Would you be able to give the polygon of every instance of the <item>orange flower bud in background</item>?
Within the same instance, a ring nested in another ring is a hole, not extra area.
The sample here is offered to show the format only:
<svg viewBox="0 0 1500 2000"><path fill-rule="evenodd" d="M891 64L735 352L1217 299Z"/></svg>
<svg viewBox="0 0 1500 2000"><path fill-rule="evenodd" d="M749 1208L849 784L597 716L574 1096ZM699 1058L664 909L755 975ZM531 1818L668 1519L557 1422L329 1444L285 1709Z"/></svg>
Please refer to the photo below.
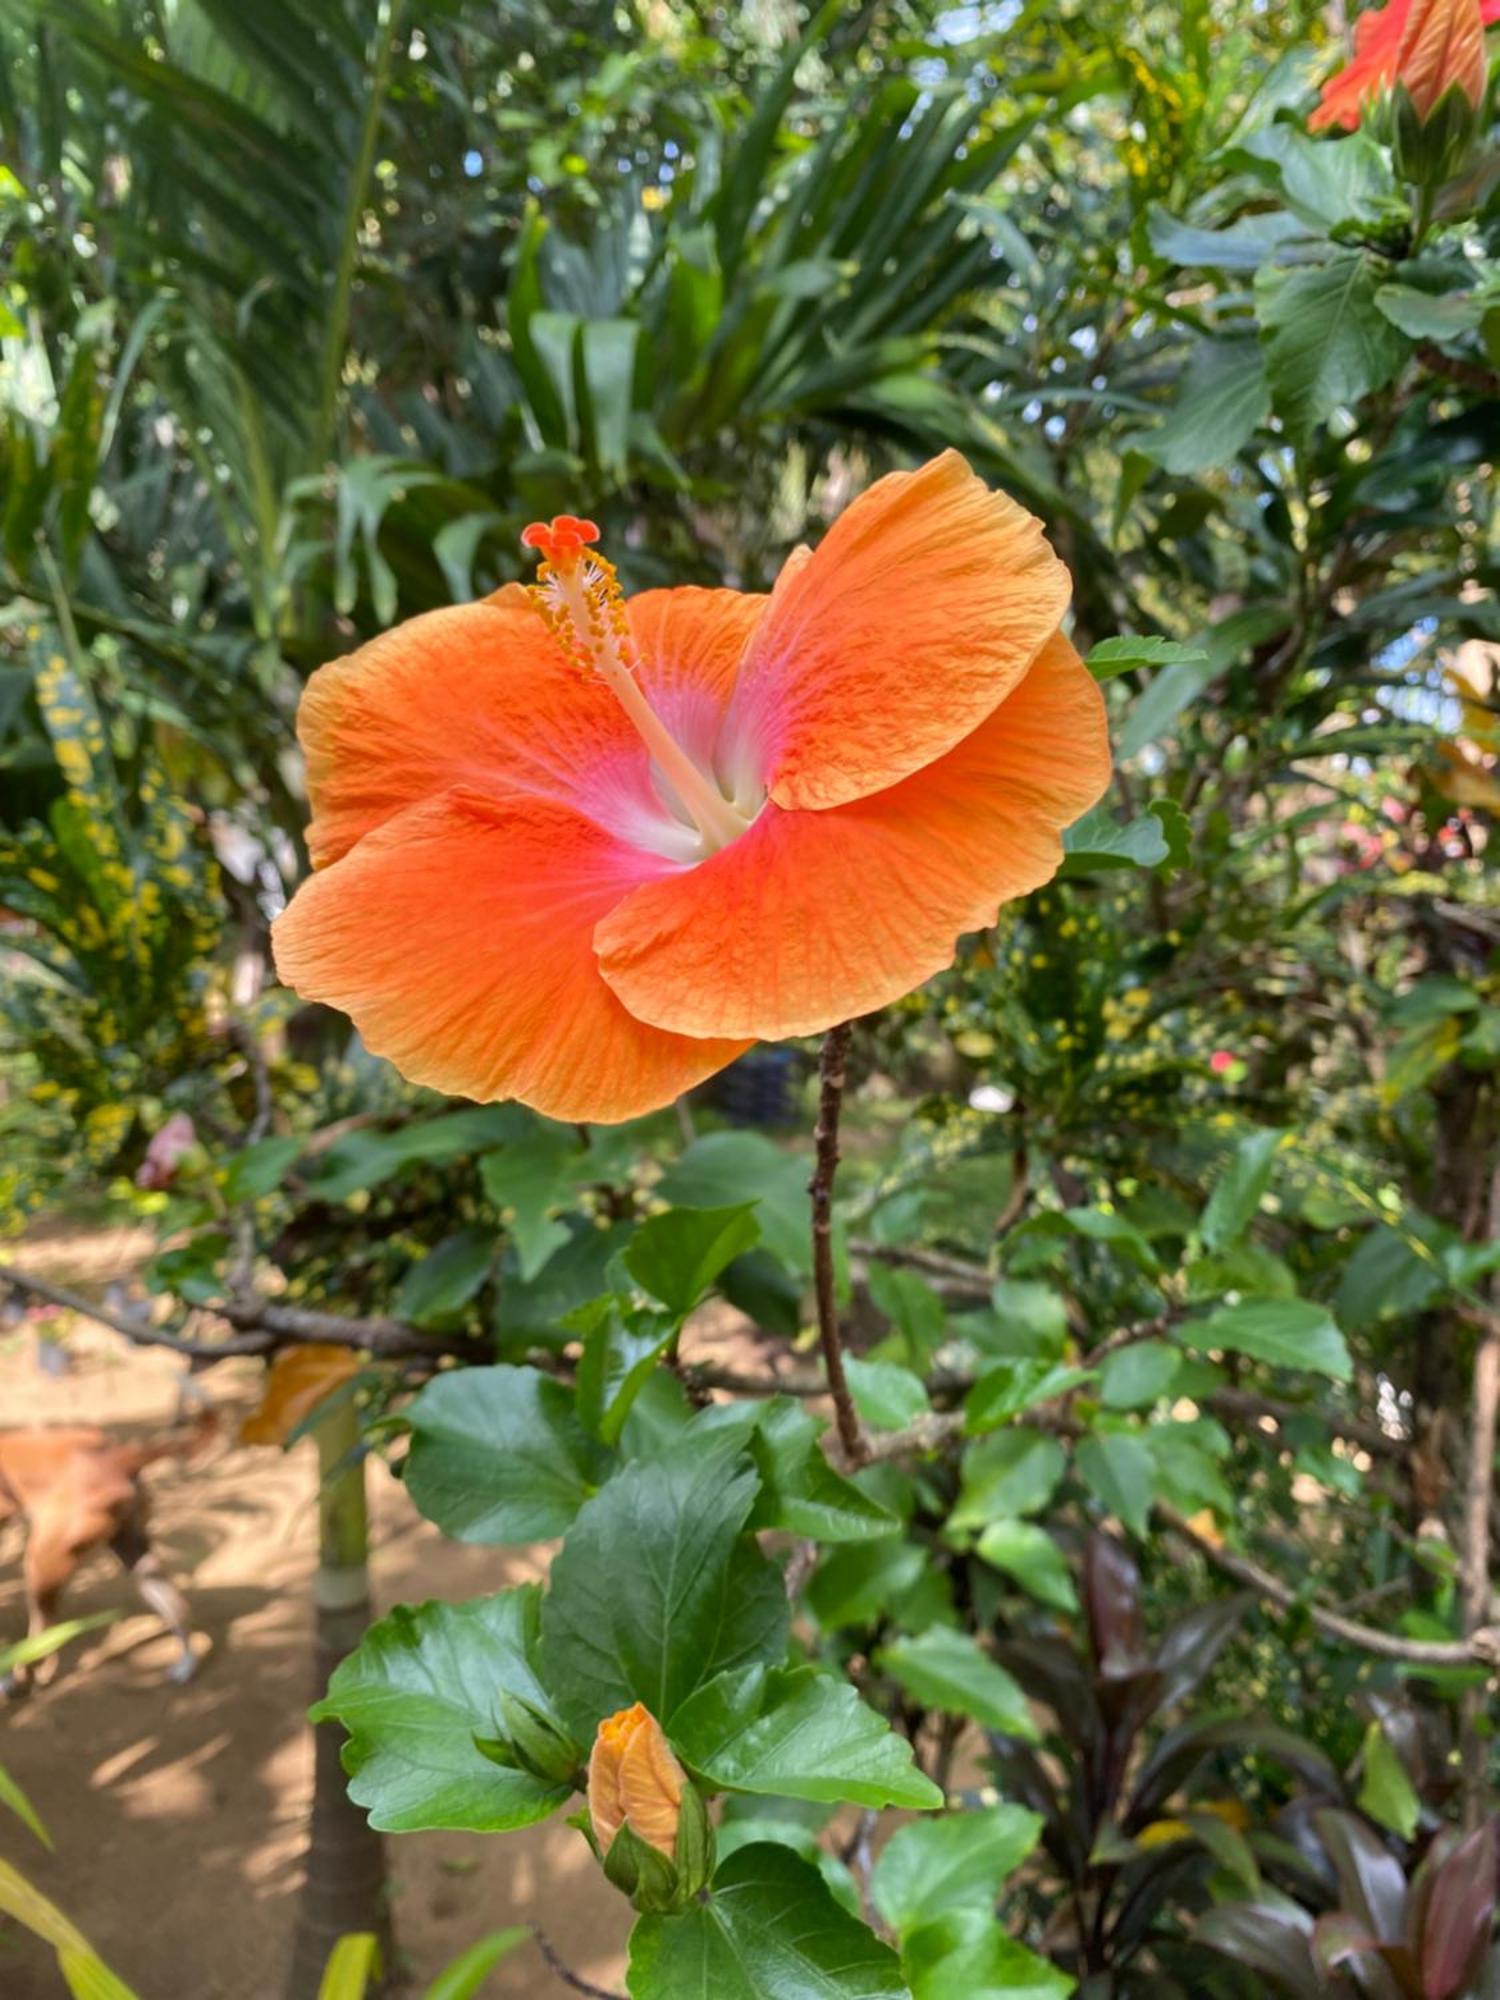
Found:
<svg viewBox="0 0 1500 2000"><path fill-rule="evenodd" d="M1484 30L1485 20L1479 0L1412 0L1396 61L1396 80L1408 90L1419 119L1425 122L1434 113L1450 89L1457 89L1475 110L1483 103L1488 77ZM1490 19L1500 15L1500 0L1487 9Z"/></svg>
<svg viewBox="0 0 1500 2000"><path fill-rule="evenodd" d="M607 1855L622 1827L627 1824L636 1837L670 1859L674 1856L686 1777L656 1719L639 1703L602 1721L589 1762L588 1803L593 1832L601 1855Z"/></svg>
<svg viewBox="0 0 1500 2000"><path fill-rule="evenodd" d="M1420 120L1428 119L1451 87L1456 87L1474 108L1480 106L1488 80L1483 28L1500 20L1500 0L1390 0L1386 7L1364 11L1355 23L1353 59L1326 84L1308 125L1315 131L1334 126L1350 131L1357 128L1368 105L1400 82L1406 87Z"/></svg>

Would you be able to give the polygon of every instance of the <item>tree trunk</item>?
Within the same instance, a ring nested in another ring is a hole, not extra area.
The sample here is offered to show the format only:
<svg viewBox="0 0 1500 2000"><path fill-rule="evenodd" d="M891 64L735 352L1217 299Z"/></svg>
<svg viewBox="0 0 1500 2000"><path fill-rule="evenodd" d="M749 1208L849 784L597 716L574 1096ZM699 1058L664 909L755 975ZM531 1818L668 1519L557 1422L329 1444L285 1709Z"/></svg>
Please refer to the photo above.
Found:
<svg viewBox="0 0 1500 2000"><path fill-rule="evenodd" d="M337 1725L324 1723L315 1729L315 1778L309 1842L287 1990L288 2000L316 2000L325 1963L340 1935L373 1932L380 1941L382 1963L390 1966L392 1945L383 1841L348 1797L340 1757L341 1733ZM319 1566L314 1587L316 1611L314 1699L321 1699L336 1666L359 1642L370 1621L366 1487L357 1413L351 1400L344 1398L317 1424L320 1538Z"/></svg>

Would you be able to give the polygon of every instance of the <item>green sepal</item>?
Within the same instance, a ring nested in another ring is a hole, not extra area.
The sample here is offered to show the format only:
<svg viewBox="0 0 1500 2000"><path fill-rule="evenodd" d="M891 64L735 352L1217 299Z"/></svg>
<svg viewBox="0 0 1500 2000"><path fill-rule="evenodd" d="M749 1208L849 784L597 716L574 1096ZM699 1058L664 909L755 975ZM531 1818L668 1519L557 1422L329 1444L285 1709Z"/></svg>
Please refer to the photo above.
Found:
<svg viewBox="0 0 1500 2000"><path fill-rule="evenodd" d="M679 1906L706 1889L714 1876L716 1864L716 1844L714 1830L703 1798L695 1786L690 1783L683 1788L676 1842L675 1859L679 1891Z"/></svg>
<svg viewBox="0 0 1500 2000"><path fill-rule="evenodd" d="M1478 128L1478 109L1458 84L1451 84L1426 119L1422 120L1406 85L1398 82L1391 97L1389 113L1393 161L1401 178L1424 188L1439 188L1455 178L1473 144Z"/></svg>
<svg viewBox="0 0 1500 2000"><path fill-rule="evenodd" d="M550 1783L576 1783L584 1761L583 1751L555 1718L522 1695L502 1688L497 1697L500 1721L513 1756L506 1760ZM487 1746L480 1744L487 1756L493 1754Z"/></svg>
<svg viewBox="0 0 1500 2000"><path fill-rule="evenodd" d="M627 1823L621 1827L604 1859L606 1877L629 1898L636 1909L643 1914L669 1914L683 1907L691 1899L680 1891L678 1868L674 1862L637 1837Z"/></svg>

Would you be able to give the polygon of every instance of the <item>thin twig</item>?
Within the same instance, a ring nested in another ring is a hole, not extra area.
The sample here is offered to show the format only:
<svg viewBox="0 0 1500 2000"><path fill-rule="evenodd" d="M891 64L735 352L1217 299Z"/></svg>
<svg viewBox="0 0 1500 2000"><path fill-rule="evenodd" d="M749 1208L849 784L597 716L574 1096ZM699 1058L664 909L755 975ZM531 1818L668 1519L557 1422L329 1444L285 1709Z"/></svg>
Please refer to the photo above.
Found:
<svg viewBox="0 0 1500 2000"><path fill-rule="evenodd" d="M265 1335L214 1342L199 1342L165 1328L107 1309L62 1286L7 1265L0 1265L0 1283L21 1295L43 1300L92 1320L125 1337L131 1344L144 1347L155 1346L196 1359L214 1360L237 1354L260 1354L274 1343Z"/></svg>
<svg viewBox="0 0 1500 2000"><path fill-rule="evenodd" d="M839 1158L839 1128L852 1024L846 1022L829 1030L824 1040L819 1067L820 1088L818 1117L814 1132L815 1166L809 1185L812 1208L812 1243L818 1328L828 1387L834 1403L839 1438L845 1460L853 1468L866 1462L870 1450L846 1380L839 1322L832 1241L832 1195Z"/></svg>
<svg viewBox="0 0 1500 2000"><path fill-rule="evenodd" d="M247 1023L235 1022L231 1030L232 1038L244 1055L254 1084L255 1111L246 1129L243 1142L246 1147L256 1145L269 1133L274 1115L274 1100L268 1063L258 1037ZM232 1298L248 1294L253 1283L257 1244L253 1198L239 1202L234 1212L234 1252L227 1275L227 1290Z"/></svg>
<svg viewBox="0 0 1500 2000"><path fill-rule="evenodd" d="M228 1321L242 1333L217 1341L199 1341L141 1318L111 1311L77 1293L9 1265L0 1265L0 1282L21 1294L39 1298L96 1321L138 1346L156 1346L197 1359L216 1360L241 1354L260 1354L282 1344L332 1344L368 1352L381 1359L422 1358L473 1355L475 1343L437 1338L394 1319L362 1318L282 1305L257 1294L214 1302L195 1309Z"/></svg>
<svg viewBox="0 0 1500 2000"><path fill-rule="evenodd" d="M1222 1546L1199 1533L1180 1513L1158 1500L1155 1511L1169 1529L1190 1543L1211 1565L1284 1610L1301 1609L1315 1626L1328 1636L1376 1656L1419 1666L1448 1668L1500 1664L1500 1627L1474 1630L1466 1639L1448 1642L1413 1640L1356 1622L1302 1596L1296 1589L1252 1559Z"/></svg>
<svg viewBox="0 0 1500 2000"><path fill-rule="evenodd" d="M1491 1613L1490 1528L1500 1391L1500 1316L1489 1314L1482 1328L1475 1352L1462 1563L1462 1599L1464 1630L1471 1635L1485 1628ZM1487 1735L1483 1728L1485 1690L1466 1689L1459 1712L1464 1821L1471 1830L1481 1824L1487 1803L1489 1758ZM1491 1177L1488 1210L1488 1235L1490 1242L1500 1238L1500 1170L1498 1166Z"/></svg>
<svg viewBox="0 0 1500 2000"><path fill-rule="evenodd" d="M623 1996L584 1980L566 1965L539 1926L533 1923L531 1929L533 1937L542 1955L555 1975L576 1992L590 1997L590 2000L623 2000Z"/></svg>

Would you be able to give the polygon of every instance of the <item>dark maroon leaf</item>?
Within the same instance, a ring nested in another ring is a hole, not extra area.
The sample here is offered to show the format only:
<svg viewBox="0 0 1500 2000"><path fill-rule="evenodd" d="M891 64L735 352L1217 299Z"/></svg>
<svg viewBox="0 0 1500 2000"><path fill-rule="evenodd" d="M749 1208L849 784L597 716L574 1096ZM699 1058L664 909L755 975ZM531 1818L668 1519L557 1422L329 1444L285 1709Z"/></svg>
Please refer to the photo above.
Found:
<svg viewBox="0 0 1500 2000"><path fill-rule="evenodd" d="M1052 1709L1064 1734L1076 1745L1089 1745L1102 1735L1103 1726L1092 1678L1074 1650L1062 1643L1046 1639L1015 1639L1006 1641L996 1648L996 1658L1020 1682L1026 1693Z"/></svg>
<svg viewBox="0 0 1500 2000"><path fill-rule="evenodd" d="M1128 1891L1109 1933L1111 1959L1120 1964L1145 1941L1161 1908L1180 1891L1205 1875L1208 1857L1197 1845L1185 1843L1157 1850L1127 1870Z"/></svg>
<svg viewBox="0 0 1500 2000"><path fill-rule="evenodd" d="M1148 1663L1138 1569L1123 1545L1113 1537L1096 1531L1087 1538L1084 1562L1084 1591L1091 1646L1098 1671L1105 1680L1135 1677Z"/></svg>
<svg viewBox="0 0 1500 2000"><path fill-rule="evenodd" d="M1313 1962L1319 1973L1326 1977L1351 1960L1376 1953L1380 1943L1362 1922L1349 1911L1338 1910L1320 1917L1314 1925L1310 1939L1310 1949Z"/></svg>
<svg viewBox="0 0 1500 2000"><path fill-rule="evenodd" d="M1463 1836L1460 1828L1446 1827L1438 1832L1428 1846L1421 1862L1409 1881L1405 1934L1408 1947L1420 1960L1427 1908L1436 1874L1461 1843Z"/></svg>
<svg viewBox="0 0 1500 2000"><path fill-rule="evenodd" d="M1312 1958L1309 1941L1313 1921L1304 1913L1244 1903L1216 1907L1200 1917L1194 1931L1196 1941L1208 1944L1232 1960L1277 1982L1281 1989L1295 2000L1323 2000L1324 1990Z"/></svg>
<svg viewBox="0 0 1500 2000"><path fill-rule="evenodd" d="M1405 1869L1366 1822L1349 1812L1326 1810L1315 1815L1315 1825L1337 1875L1341 1908L1354 1914L1381 1943L1395 1943L1402 1939L1406 1900Z"/></svg>
<svg viewBox="0 0 1500 2000"><path fill-rule="evenodd" d="M1218 1599L1178 1620L1159 1642L1154 1661L1163 1678L1158 1705L1162 1710L1177 1704L1200 1683L1237 1630L1254 1601L1250 1593L1236 1593Z"/></svg>
<svg viewBox="0 0 1500 2000"><path fill-rule="evenodd" d="M1330 1761L1303 1737L1276 1725L1222 1715L1183 1723L1163 1735L1137 1777L1133 1796L1123 1823L1129 1831L1157 1816L1163 1804L1183 1785L1204 1758L1218 1750L1263 1755L1295 1772L1323 1799L1337 1799L1343 1796L1342 1782Z"/></svg>
<svg viewBox="0 0 1500 2000"><path fill-rule="evenodd" d="M1497 1892L1497 1822L1492 1818L1464 1839L1433 1873L1424 1922L1421 1949L1424 2000L1454 2000L1477 1974L1493 1930Z"/></svg>

